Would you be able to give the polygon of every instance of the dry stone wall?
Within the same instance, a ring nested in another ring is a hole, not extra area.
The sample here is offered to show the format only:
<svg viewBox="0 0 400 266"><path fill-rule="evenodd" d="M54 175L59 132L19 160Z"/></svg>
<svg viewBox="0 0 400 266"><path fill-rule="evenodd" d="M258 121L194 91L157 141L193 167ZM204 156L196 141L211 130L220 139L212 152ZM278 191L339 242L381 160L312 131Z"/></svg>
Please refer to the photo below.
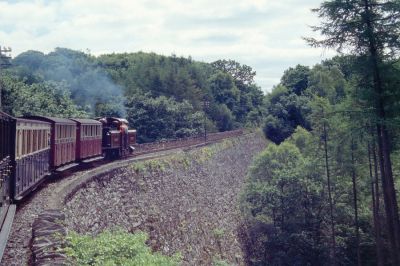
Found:
<svg viewBox="0 0 400 266"><path fill-rule="evenodd" d="M229 140L218 144L178 153L164 158L132 163L108 172L86 178L84 183L69 189L67 194L57 200L66 203L64 209L44 211L33 223L31 247L34 265L67 265L67 259L61 250L64 246L67 230L71 230L84 234L88 233L94 235L106 230L121 228L129 232L146 231L150 237L148 244L155 250L170 255L180 252L183 256L183 265L210 265L219 258L234 265L243 265L244 261L240 236L241 215L238 206L238 198L245 179L246 173L254 155L261 151L267 144L260 134L252 134Z"/></svg>
<svg viewBox="0 0 400 266"><path fill-rule="evenodd" d="M167 158L132 164L126 167L95 179L75 193L67 203L65 210L67 227L79 233L89 233L94 235L108 229L121 228L131 232L140 230L148 233L150 237L149 243L154 250L169 255L179 252L183 255L184 265L209 265L218 258L236 265L244 264L243 254L239 234L241 219L238 204L239 195L245 179L246 173L254 155L265 147L265 140L256 134L244 136L215 145L177 154Z"/></svg>

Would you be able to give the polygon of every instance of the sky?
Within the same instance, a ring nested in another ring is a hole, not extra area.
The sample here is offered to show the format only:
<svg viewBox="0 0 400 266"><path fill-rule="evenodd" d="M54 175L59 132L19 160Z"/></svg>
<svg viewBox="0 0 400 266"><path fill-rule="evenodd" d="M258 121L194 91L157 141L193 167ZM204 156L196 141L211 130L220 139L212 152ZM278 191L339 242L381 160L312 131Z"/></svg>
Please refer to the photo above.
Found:
<svg viewBox="0 0 400 266"><path fill-rule="evenodd" d="M88 52L94 55L109 53L133 52L142 51L165 55L190 56L196 61L211 62L221 59L231 59L250 66L257 72L256 83L266 92L271 90L273 86L278 84L285 70L298 64L311 66L334 55L334 51L312 48L308 46L302 37L319 37L310 29L310 25L318 25L319 21L316 14L310 10L319 6L321 0L168 0L0 0L0 45L12 48L13 58L24 51L35 50L47 53L53 51L58 46Z"/></svg>

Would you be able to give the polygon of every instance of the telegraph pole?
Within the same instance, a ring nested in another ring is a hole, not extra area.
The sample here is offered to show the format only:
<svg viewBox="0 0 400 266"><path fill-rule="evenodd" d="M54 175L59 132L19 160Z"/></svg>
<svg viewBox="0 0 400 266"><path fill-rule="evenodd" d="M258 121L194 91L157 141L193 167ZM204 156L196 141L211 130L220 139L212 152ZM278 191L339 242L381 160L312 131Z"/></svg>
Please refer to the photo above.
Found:
<svg viewBox="0 0 400 266"><path fill-rule="evenodd" d="M10 52L13 50L9 47L1 47L0 45L0 72L1 70L1 69L11 65L10 61L11 57ZM0 81L0 112L2 109L2 84Z"/></svg>
<svg viewBox="0 0 400 266"><path fill-rule="evenodd" d="M209 101L208 101L205 99L203 103L204 105L203 104L204 112L204 142L208 141L207 140L207 134L206 119L207 115L206 117L206 110L208 109L209 105Z"/></svg>

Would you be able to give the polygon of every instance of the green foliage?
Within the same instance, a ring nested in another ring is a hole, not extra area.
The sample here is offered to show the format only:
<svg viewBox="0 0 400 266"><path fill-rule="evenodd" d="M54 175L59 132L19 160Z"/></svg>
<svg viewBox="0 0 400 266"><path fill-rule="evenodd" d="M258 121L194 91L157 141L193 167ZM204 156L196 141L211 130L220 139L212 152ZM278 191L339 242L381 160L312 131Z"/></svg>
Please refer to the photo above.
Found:
<svg viewBox="0 0 400 266"><path fill-rule="evenodd" d="M229 266L232 265L228 262L219 258L214 258L213 261L212 265L215 266Z"/></svg>
<svg viewBox="0 0 400 266"><path fill-rule="evenodd" d="M238 103L240 91L236 86L233 79L228 73L219 72L210 77L209 83L211 91L214 97L215 101L221 104L225 104L232 111L237 101Z"/></svg>
<svg viewBox="0 0 400 266"><path fill-rule="evenodd" d="M110 79L107 73L97 65L96 58L82 52L63 48L56 48L55 51L46 55L36 51L27 51L17 56L13 61L13 72L22 79L26 79L29 82L38 84L49 81L54 82L64 82L67 86L72 98L77 105L94 115L109 114L116 114L119 116L125 116L122 99L123 95L122 88L114 84Z"/></svg>
<svg viewBox="0 0 400 266"><path fill-rule="evenodd" d="M264 121L263 129L267 138L278 144L282 142L292 134L297 126L301 126L310 130L310 122L306 119L310 112L309 102L310 98L302 95L299 96L294 93L290 93L286 87L282 86L276 86L271 94L267 96L267 115Z"/></svg>
<svg viewBox="0 0 400 266"><path fill-rule="evenodd" d="M294 93L298 95L300 95L308 86L310 72L310 68L306 66L298 65L294 68L290 68L286 70L285 71L281 79L281 84L287 88L288 88Z"/></svg>
<svg viewBox="0 0 400 266"><path fill-rule="evenodd" d="M215 238L219 240L220 239L225 235L225 230L221 228L217 228L213 230L213 234Z"/></svg>
<svg viewBox="0 0 400 266"><path fill-rule="evenodd" d="M191 104L188 101L178 102L164 96L161 96L155 99L137 95L136 97L132 97L127 103L127 108L128 120L131 126L138 130L138 142L150 142L163 139L168 139L192 136L200 134L203 130L204 114L200 112L196 112Z"/></svg>
<svg viewBox="0 0 400 266"><path fill-rule="evenodd" d="M121 231L106 231L95 237L87 235L79 235L73 232L68 235L67 240L68 242L65 251L73 265L78 265L83 266L88 265L109 265L107 266L118 265L130 266L139 265L158 265L162 266L173 265L179 265L180 261L180 256L178 254L172 257L164 256L158 253L152 253L150 248L145 243L149 237L144 233L139 233L131 234Z"/></svg>
<svg viewBox="0 0 400 266"><path fill-rule="evenodd" d="M222 105L215 105L211 108L210 109L211 114L210 115L212 120L216 121L216 126L219 131L225 131L230 130L234 128L234 118L231 111L225 104L220 104Z"/></svg>
<svg viewBox="0 0 400 266"><path fill-rule="evenodd" d="M325 213L318 211L323 205L322 196L323 184L319 176L305 159L298 147L286 141L279 145L270 144L254 161L249 173L247 184L241 201L242 209L246 216L252 241L251 248L253 252L250 256L255 264L282 265L306 265L323 264L326 248L319 245L323 233L319 231L320 237L314 230L320 227ZM304 134L305 132L298 130L295 135ZM296 139L300 139L299 135Z"/></svg>
<svg viewBox="0 0 400 266"><path fill-rule="evenodd" d="M3 110L15 116L34 115L39 115L65 117L87 117L88 114L75 105L70 97L70 92L65 82L47 82L29 85L23 81L7 75L2 75L0 81L4 89L2 92L3 104Z"/></svg>
<svg viewBox="0 0 400 266"><path fill-rule="evenodd" d="M254 78L256 74L256 72L252 70L252 68L246 65L242 65L239 63L233 60L218 60L212 63L211 62L211 66L218 70L228 74L236 81L238 85L250 85L254 83Z"/></svg>
<svg viewBox="0 0 400 266"><path fill-rule="evenodd" d="M138 136L140 142L145 142L163 139L196 135L202 131L206 122L208 131L227 130L237 127L258 126L262 120L262 104L264 96L260 88L254 84L254 71L249 67L230 60L220 60L220 64L210 64L194 61L190 58L157 55L153 53L131 53L102 55L97 57L82 52L64 48L58 48L47 54L36 51L27 51L14 58L7 76L12 80L4 84L3 102L8 102L7 111L16 108L15 113L27 113L28 110L19 111L19 102L7 90L18 91L12 87L24 87L33 93L24 95L29 97L33 94L57 94L53 98L65 100L65 104L60 104L60 110L54 107L46 108L46 114L57 116L70 114L95 117L108 116L125 117L131 122L131 126L139 129ZM40 106L47 105L41 97L32 97L28 105L39 106L32 109L31 114L39 114ZM202 103L207 100L211 106L205 111ZM56 88L55 92L49 92L48 86ZM73 111L71 105L79 111Z"/></svg>

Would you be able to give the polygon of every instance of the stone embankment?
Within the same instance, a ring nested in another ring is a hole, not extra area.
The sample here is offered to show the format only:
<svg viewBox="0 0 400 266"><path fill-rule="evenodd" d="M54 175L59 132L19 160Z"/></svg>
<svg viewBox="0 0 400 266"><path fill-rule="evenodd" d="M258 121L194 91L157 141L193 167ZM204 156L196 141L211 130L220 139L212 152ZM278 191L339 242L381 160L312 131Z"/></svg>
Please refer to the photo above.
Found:
<svg viewBox="0 0 400 266"><path fill-rule="evenodd" d="M99 177L88 183L73 195L66 205L65 212L68 229L81 233L89 233L94 235L107 229L120 228L133 232L140 230L148 233L150 237L149 243L154 250L170 255L181 252L185 265L210 265L214 261L220 259L236 265L244 264L242 249L239 236L239 229L241 221L238 205L238 198L245 179L246 173L254 155L265 147L265 141L259 135L249 135L211 146L180 153L160 159L131 164L124 168Z"/></svg>
<svg viewBox="0 0 400 266"><path fill-rule="evenodd" d="M4 265L66 265L66 256L58 251L65 245L65 236L68 230L94 235L105 230L120 228L133 232L140 230L148 233L150 237L148 244L155 250L170 255L180 252L183 257L183 265L209 265L218 260L223 260L235 265L243 265L244 261L239 232L241 221L238 205L238 198L245 179L246 173L254 155L263 149L267 143L258 133L239 137L209 146L183 151L166 152L161 158L143 161L117 162L101 169L92 170L77 174L64 180L59 184L53 183L41 190L29 204L21 206L17 215L21 216L17 221L5 256ZM30 229L22 230L27 223L33 224L31 241ZM33 252L28 251L29 247Z"/></svg>

